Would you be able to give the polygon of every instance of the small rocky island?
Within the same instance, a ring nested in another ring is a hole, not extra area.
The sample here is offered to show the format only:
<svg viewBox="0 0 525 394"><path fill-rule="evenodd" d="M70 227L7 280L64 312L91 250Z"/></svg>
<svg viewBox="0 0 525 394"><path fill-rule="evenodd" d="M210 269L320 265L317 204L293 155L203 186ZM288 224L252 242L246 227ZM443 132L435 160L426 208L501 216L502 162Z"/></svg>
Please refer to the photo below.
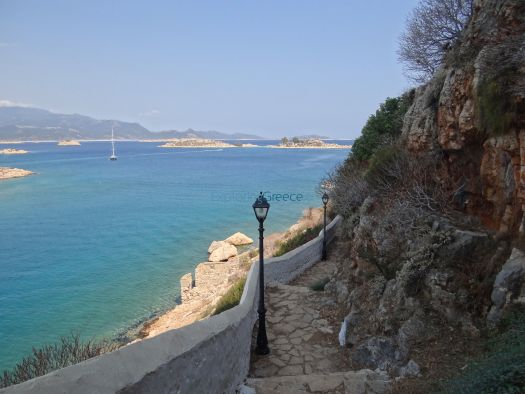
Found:
<svg viewBox="0 0 525 394"><path fill-rule="evenodd" d="M164 148L189 148L187 147L196 148L225 148L236 147L235 145L224 142L225 141L207 139L191 138L187 139L183 138L181 139L173 139L167 140L165 144L158 146Z"/></svg>
<svg viewBox="0 0 525 394"><path fill-rule="evenodd" d="M11 148L8 148L0 150L0 154L11 155L26 154L30 152L23 150Z"/></svg>
<svg viewBox="0 0 525 394"><path fill-rule="evenodd" d="M77 140L61 140L63 141L59 141L57 145L60 146L79 146L81 145L79 141Z"/></svg>
<svg viewBox="0 0 525 394"><path fill-rule="evenodd" d="M28 176L34 174L33 172L27 170L15 168L5 167L0 167L0 180L4 180L14 178L23 177Z"/></svg>
<svg viewBox="0 0 525 394"><path fill-rule="evenodd" d="M279 145L270 145L269 147L273 148L284 149L292 149L296 148L309 149L349 149L353 146L349 145L342 145L330 143L327 143L322 140L318 139L311 139L309 138L305 139L301 139L297 137L290 139L283 137Z"/></svg>

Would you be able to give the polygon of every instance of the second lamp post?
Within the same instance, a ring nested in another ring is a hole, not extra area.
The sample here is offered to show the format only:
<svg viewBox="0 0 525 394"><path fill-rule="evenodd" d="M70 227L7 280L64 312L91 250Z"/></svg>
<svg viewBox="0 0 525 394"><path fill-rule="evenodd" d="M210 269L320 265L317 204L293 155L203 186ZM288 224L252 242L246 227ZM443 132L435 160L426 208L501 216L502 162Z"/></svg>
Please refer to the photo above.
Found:
<svg viewBox="0 0 525 394"><path fill-rule="evenodd" d="M267 355L270 351L268 347L268 341L266 332L265 317L266 311L264 303L264 295L265 291L264 278L264 255L263 234L264 230L263 223L267 215L270 205L261 191L261 193L252 206L256 217L259 223L259 298L258 315L259 319L257 339L257 344L255 352L260 355Z"/></svg>
<svg viewBox="0 0 525 394"><path fill-rule="evenodd" d="M326 242L326 212L327 204L329 200L329 195L325 192L322 197L322 201L324 206L324 217L323 234L322 255L322 259L323 261L327 259Z"/></svg>

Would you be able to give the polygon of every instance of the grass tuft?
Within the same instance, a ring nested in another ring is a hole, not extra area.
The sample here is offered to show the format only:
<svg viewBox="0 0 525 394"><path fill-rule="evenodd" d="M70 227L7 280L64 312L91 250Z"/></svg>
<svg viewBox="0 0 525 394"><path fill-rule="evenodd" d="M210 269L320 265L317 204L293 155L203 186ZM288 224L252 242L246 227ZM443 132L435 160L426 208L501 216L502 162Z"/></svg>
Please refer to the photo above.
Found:
<svg viewBox="0 0 525 394"><path fill-rule="evenodd" d="M244 278L238 280L219 300L212 315L217 315L222 312L232 308L238 305L242 296L246 280L245 276Z"/></svg>
<svg viewBox="0 0 525 394"><path fill-rule="evenodd" d="M321 223L315 226L302 231L296 234L289 239L285 241L280 243L277 250L274 254L274 258L275 257L281 256L289 252L317 237L324 226Z"/></svg>

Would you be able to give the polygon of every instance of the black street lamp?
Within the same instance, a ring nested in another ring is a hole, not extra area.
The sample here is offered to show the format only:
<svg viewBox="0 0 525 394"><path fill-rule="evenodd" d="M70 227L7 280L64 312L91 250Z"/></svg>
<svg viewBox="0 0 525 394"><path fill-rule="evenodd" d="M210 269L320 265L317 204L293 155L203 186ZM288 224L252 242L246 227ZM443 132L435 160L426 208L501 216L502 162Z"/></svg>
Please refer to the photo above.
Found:
<svg viewBox="0 0 525 394"><path fill-rule="evenodd" d="M254 212L256 217L259 222L259 302L258 311L259 321L257 339L257 345L255 351L258 355L265 355L269 354L268 341L266 332L265 317L266 311L264 303L264 295L265 291L264 280L264 257L263 234L264 230L263 223L267 215L270 205L261 192L253 205Z"/></svg>
<svg viewBox="0 0 525 394"><path fill-rule="evenodd" d="M324 206L324 217L323 236L322 255L322 259L324 262L327 258L326 245L326 209L329 198L328 194L325 192L322 197L322 201Z"/></svg>

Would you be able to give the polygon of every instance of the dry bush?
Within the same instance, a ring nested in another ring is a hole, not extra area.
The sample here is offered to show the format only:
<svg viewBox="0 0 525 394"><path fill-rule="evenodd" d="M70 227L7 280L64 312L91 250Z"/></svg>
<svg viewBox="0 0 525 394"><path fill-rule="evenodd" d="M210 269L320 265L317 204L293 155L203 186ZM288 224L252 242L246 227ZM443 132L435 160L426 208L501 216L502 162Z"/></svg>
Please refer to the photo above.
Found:
<svg viewBox="0 0 525 394"><path fill-rule="evenodd" d="M33 348L31 355L23 359L10 371L4 371L2 376L0 376L0 388L23 382L48 373L55 370L69 366L117 349L119 344L105 340L99 342L91 340L83 342L78 334L72 334L66 337L61 337L60 343L52 345L46 345L40 348Z"/></svg>
<svg viewBox="0 0 525 394"><path fill-rule="evenodd" d="M331 201L334 211L346 217L348 217L358 209L369 194L370 194L369 185L364 176L363 166L349 158L332 173L328 175L328 178L322 182L329 191Z"/></svg>
<svg viewBox="0 0 525 394"><path fill-rule="evenodd" d="M422 83L428 81L443 62L446 52L456 43L472 14L473 0L421 0L408 19L406 29L399 41L399 49L398 53L400 61L404 63L406 77L418 83Z"/></svg>
<svg viewBox="0 0 525 394"><path fill-rule="evenodd" d="M428 228L428 216L447 216L452 208L452 197L439 182L436 178L437 168L435 163L432 159L415 157L397 148L388 148L392 152L385 157L383 161L370 168L367 174L367 178L376 196L381 198L386 214L385 221L390 223L391 227L396 227L406 231L410 230L419 231L423 228Z"/></svg>

